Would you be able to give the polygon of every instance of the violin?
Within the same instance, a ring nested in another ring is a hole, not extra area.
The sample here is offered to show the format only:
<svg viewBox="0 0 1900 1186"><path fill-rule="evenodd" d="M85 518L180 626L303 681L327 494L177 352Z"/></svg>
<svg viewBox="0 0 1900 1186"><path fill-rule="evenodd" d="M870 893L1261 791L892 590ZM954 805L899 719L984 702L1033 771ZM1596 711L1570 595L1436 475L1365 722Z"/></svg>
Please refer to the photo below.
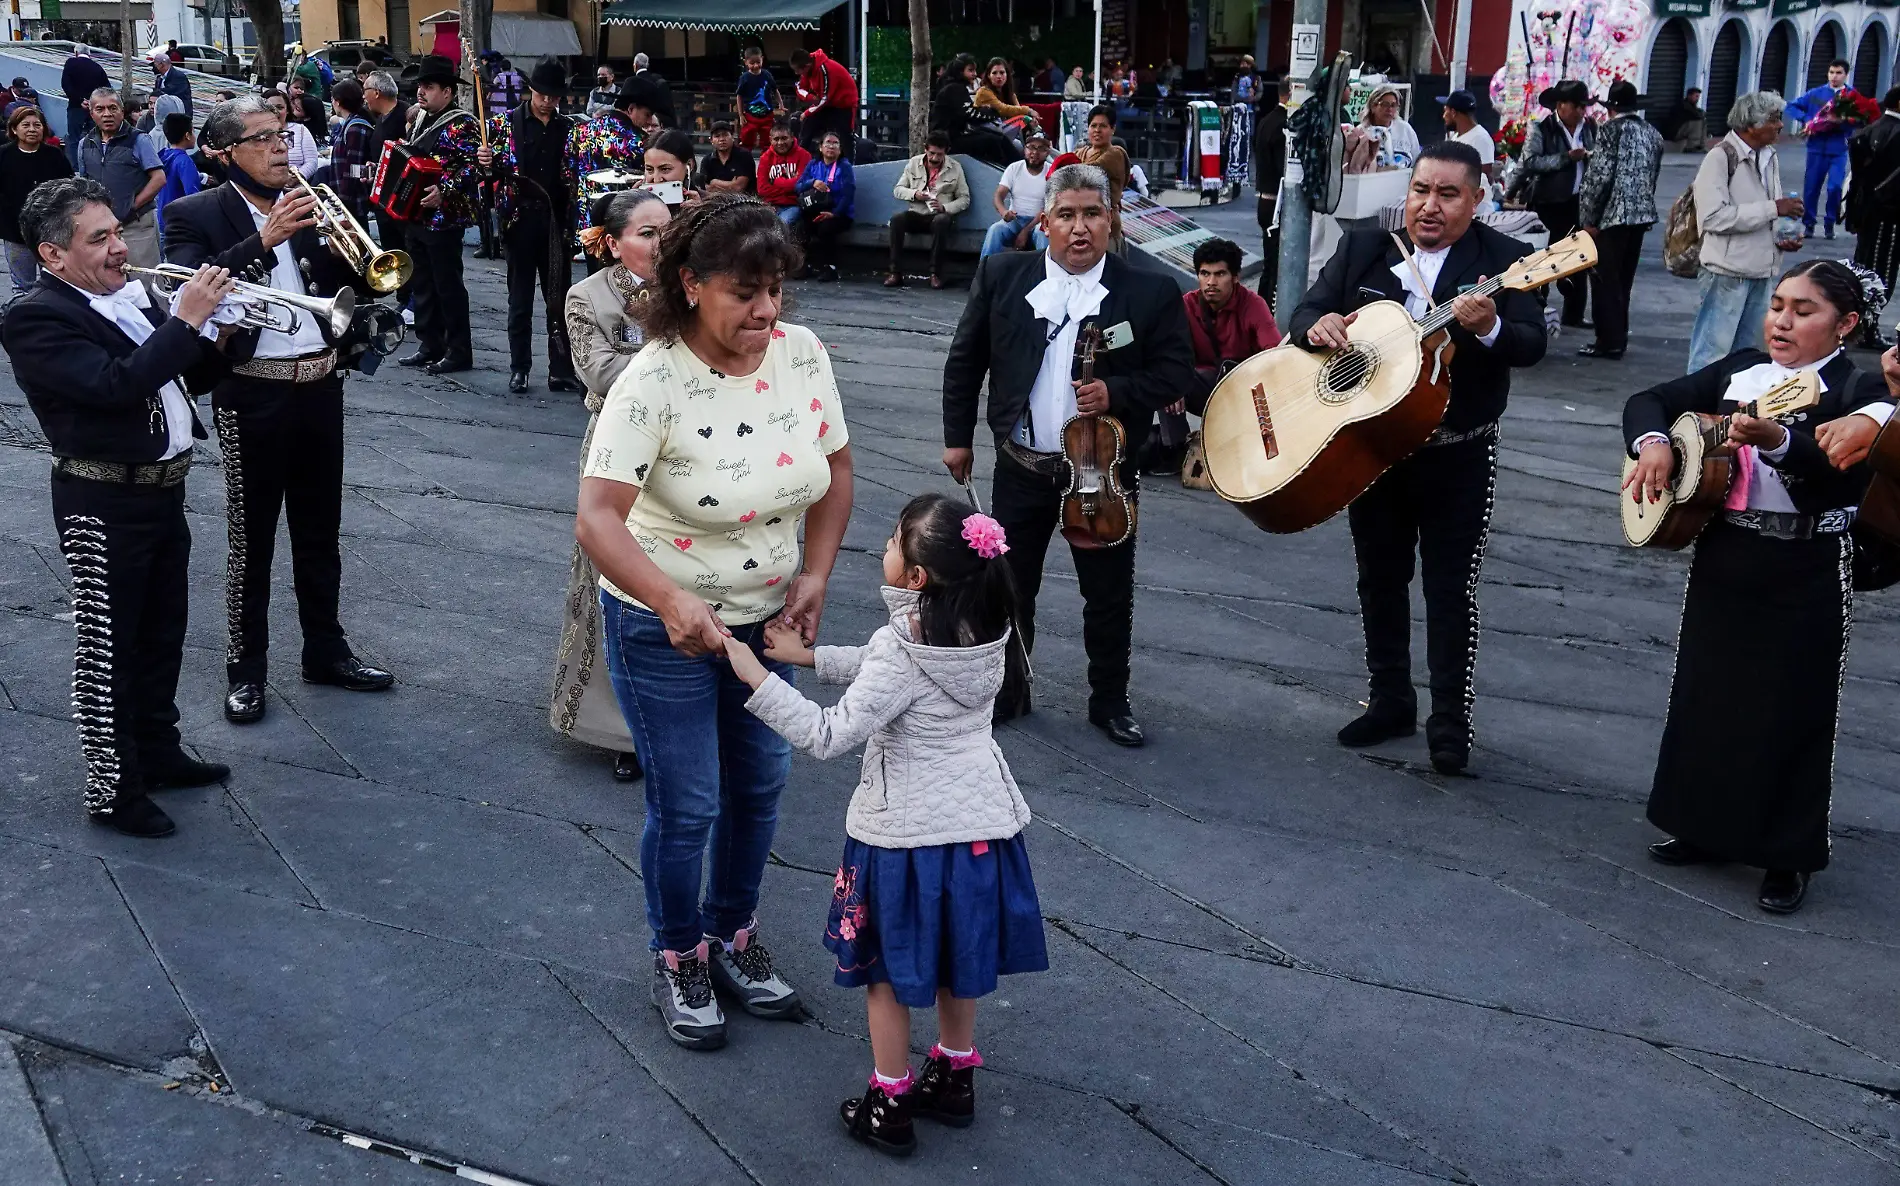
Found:
<svg viewBox="0 0 1900 1186"><path fill-rule="evenodd" d="M1117 546L1132 537L1136 519L1136 506L1120 484L1118 470L1126 451L1126 432L1119 420L1108 414L1078 414L1065 422L1062 432L1062 453L1070 473L1070 482L1062 500L1061 533L1073 547L1090 549ZM1104 338L1098 326L1088 325L1077 335L1076 360L1080 383L1092 382L1095 358Z"/></svg>

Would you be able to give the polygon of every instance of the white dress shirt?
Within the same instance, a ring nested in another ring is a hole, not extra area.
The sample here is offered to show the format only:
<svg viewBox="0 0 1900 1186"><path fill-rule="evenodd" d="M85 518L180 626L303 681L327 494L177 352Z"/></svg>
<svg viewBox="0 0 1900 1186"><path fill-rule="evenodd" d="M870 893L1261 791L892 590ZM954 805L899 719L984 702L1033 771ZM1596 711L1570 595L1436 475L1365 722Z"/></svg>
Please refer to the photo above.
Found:
<svg viewBox="0 0 1900 1186"><path fill-rule="evenodd" d="M1412 266L1402 259L1390 269L1406 290L1405 306L1415 321L1422 321L1431 309L1430 292L1435 287L1451 247L1449 244L1435 250L1413 249L1412 258L1424 283L1424 290L1419 288ZM1494 321L1489 330L1477 339L1486 347L1493 346L1501 331L1501 315L1494 315Z"/></svg>
<svg viewBox="0 0 1900 1186"><path fill-rule="evenodd" d="M1573 131L1562 123L1561 119L1557 121L1566 138L1570 149L1575 150L1584 148L1582 140L1583 120L1579 118L1577 130ZM1580 160L1573 162L1573 172L1572 195L1579 194L1585 166L1585 161Z"/></svg>
<svg viewBox="0 0 1900 1186"><path fill-rule="evenodd" d="M118 292L104 296L92 294L72 286L83 296L94 311L111 321L139 346L147 341L155 330L143 311L150 306L150 297L143 283L128 282ZM168 460L189 450L193 443L193 418L189 401L176 380L164 384L159 391L168 433L168 445L160 460Z"/></svg>
<svg viewBox="0 0 1900 1186"><path fill-rule="evenodd" d="M1782 441L1774 448L1756 447L1746 503L1748 509L1792 514L1799 513L1787 491L1778 469L1768 463L1784 459L1792 443L1792 431L1784 427ZM1731 375L1723 398L1725 403L1745 404L1760 397L1777 384L1803 370L1819 371L1841 353L1839 348L1827 357L1803 368L1788 368L1770 360ZM1894 405L1877 403L1856 410L1851 414L1865 416L1884 426L1894 411ZM1668 442L1669 437L1660 433L1647 433L1632 443L1632 450L1639 454L1644 446L1652 441ZM1819 379L1821 391L1827 391L1826 379Z"/></svg>
<svg viewBox="0 0 1900 1186"><path fill-rule="evenodd" d="M294 334L285 334L272 330L260 330L254 358L295 358L320 353L329 348L314 315L300 310L297 314L298 328ZM302 294L306 292L306 284L299 270L289 239L275 247L275 264L270 275L269 287L288 292ZM262 230L269 216L247 200L246 204L258 229ZM284 315L282 308L272 308L273 315L281 319Z"/></svg>
<svg viewBox="0 0 1900 1186"><path fill-rule="evenodd" d="M1011 437L1020 445L1044 453L1061 451L1063 424L1078 413L1071 367L1081 321L1097 313L1109 291L1101 284L1106 255L1088 271L1078 275L1069 273L1045 253L1045 279L1024 297L1045 326L1046 345L1044 358L1029 397L1029 406Z"/></svg>

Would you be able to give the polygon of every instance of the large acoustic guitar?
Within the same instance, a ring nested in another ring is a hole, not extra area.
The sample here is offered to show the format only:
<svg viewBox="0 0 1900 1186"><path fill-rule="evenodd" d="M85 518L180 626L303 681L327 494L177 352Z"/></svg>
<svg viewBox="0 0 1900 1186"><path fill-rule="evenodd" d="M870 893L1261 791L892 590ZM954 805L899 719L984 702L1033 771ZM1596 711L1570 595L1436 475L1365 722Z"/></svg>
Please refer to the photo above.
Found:
<svg viewBox="0 0 1900 1186"><path fill-rule="evenodd" d="M1289 343L1258 353L1229 372L1212 392L1204 418L1203 439L1208 474L1216 491L1265 530L1283 533L1305 530L1337 514L1391 466L1424 445L1442 421L1450 391L1452 305L1439 305L1417 323L1399 302L1381 301L1362 306L1349 330L1349 346L1319 353ZM1580 230L1473 287L1470 292L1487 296L1505 289L1533 290L1596 265L1595 241Z"/></svg>
<svg viewBox="0 0 1900 1186"><path fill-rule="evenodd" d="M1734 477L1734 447L1727 439L1735 414L1778 419L1818 405L1821 389L1816 371L1801 371L1772 387L1755 400L1723 416L1688 411L1676 418L1668 434L1674 459L1670 480L1656 501L1633 498L1630 490L1619 487L1622 528L1626 541L1633 546L1678 549L1692 542L1725 502ZM1626 457L1622 469L1622 484L1627 484L1637 460Z"/></svg>

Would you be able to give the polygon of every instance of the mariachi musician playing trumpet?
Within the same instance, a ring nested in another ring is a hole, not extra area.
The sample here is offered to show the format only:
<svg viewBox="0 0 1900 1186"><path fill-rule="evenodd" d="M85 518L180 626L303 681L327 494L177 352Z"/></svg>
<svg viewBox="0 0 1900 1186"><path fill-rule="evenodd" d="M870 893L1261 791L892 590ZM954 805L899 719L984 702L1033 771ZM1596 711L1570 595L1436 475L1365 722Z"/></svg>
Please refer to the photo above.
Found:
<svg viewBox="0 0 1900 1186"><path fill-rule="evenodd" d="M1382 230L1352 231L1346 236L1289 321L1288 340L1321 350L1345 347L1356 308L1377 301L1402 301L1415 320L1437 304L1453 304L1449 400L1441 425L1424 447L1384 472L1349 508L1370 687L1368 711L1339 731L1341 745L1365 746L1416 732L1417 701L1410 666L1410 586L1416 563L1422 562L1431 699L1426 738L1433 766L1443 773L1461 773L1468 764L1478 619L1476 589L1490 520L1496 471L1497 423L1508 398L1511 368L1535 365L1545 353L1546 335L1539 301L1529 293L1505 289L1494 298L1465 292L1530 252L1526 245L1473 220L1484 191L1480 159L1469 145L1447 140L1422 152L1412 174L1405 209L1405 249Z"/></svg>
<svg viewBox="0 0 1900 1186"><path fill-rule="evenodd" d="M233 371L212 390L214 421L223 456L227 496L227 692L224 715L237 724L263 717L272 558L280 513L288 520L294 585L303 637L302 679L364 692L388 688L393 677L357 659L339 621L340 529L343 464L343 387L334 335L322 318L305 311L279 322L295 329L241 329L226 346ZM263 274L265 288L326 298L359 285L359 278L339 254L324 245L317 229L317 197L294 179L281 126L269 106L256 96L242 96L213 107L201 132L204 150L227 169L226 184L171 202L166 210L164 251L168 263L194 269L209 263L238 274Z"/></svg>

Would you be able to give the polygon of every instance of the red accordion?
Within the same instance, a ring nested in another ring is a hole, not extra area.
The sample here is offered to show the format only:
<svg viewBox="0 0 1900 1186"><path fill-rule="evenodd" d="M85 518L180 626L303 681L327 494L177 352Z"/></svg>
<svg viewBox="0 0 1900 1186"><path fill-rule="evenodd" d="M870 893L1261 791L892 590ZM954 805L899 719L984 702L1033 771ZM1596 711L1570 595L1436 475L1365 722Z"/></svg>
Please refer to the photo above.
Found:
<svg viewBox="0 0 1900 1186"><path fill-rule="evenodd" d="M441 184L443 168L440 162L417 152L405 144L391 141L384 144L370 194L370 203L374 208L396 220L412 221L424 214L420 206L423 194L431 187Z"/></svg>

